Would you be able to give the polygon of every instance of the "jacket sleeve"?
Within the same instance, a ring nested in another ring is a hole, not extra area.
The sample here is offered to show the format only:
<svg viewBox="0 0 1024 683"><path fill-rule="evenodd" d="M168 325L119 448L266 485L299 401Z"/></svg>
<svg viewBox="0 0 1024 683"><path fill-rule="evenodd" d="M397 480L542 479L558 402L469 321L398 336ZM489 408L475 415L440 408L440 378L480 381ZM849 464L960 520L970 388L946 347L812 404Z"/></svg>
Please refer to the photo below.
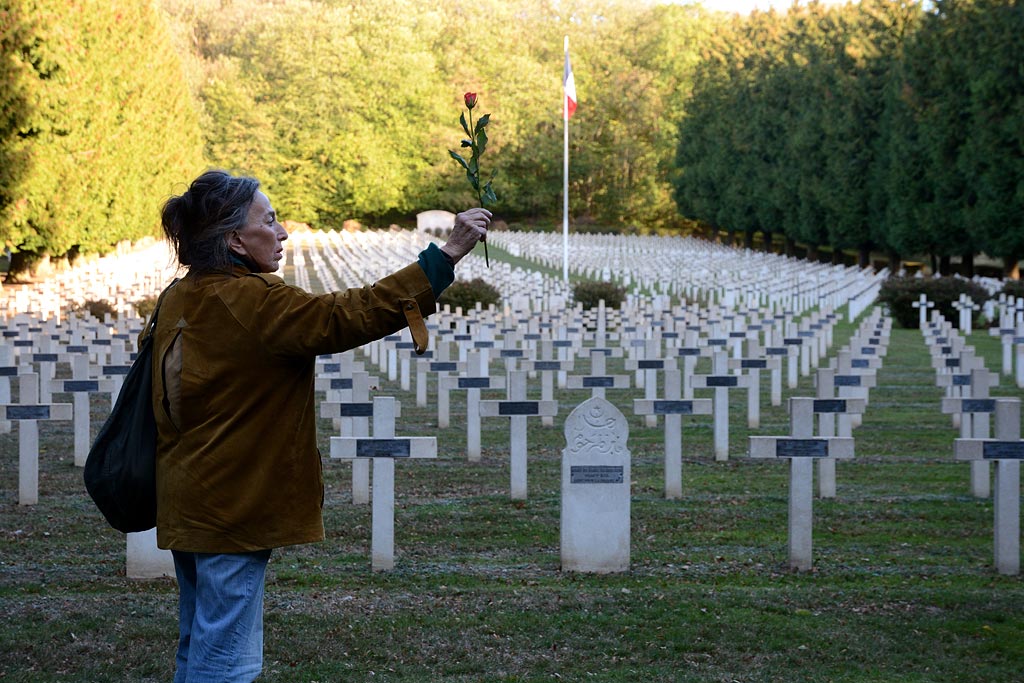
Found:
<svg viewBox="0 0 1024 683"><path fill-rule="evenodd" d="M260 339L265 347L276 355L302 357L335 353L349 350L409 327L418 353L426 351L428 339L424 318L436 312L436 301L431 283L420 263L414 263L368 286L314 296L288 284L275 275L254 274L243 277L237 286L223 288L221 297L235 319Z"/></svg>

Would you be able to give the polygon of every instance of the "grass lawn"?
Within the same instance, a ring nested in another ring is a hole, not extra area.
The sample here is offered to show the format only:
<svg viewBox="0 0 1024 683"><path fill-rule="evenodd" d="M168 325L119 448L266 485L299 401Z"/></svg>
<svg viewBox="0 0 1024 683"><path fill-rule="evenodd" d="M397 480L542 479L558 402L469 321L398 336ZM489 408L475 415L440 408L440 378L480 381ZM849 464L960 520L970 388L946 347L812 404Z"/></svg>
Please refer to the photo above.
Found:
<svg viewBox="0 0 1024 683"><path fill-rule="evenodd" d="M629 420L632 461L632 560L629 572L604 576L561 573L559 566L559 481L564 419L586 392L558 391L561 409L554 428L530 420L529 500L509 500L508 422L496 418L483 421L483 461L465 460L464 396L452 393L452 428L437 430L435 408L416 409L414 396L386 383L382 390L403 402L398 435L438 435L439 459L399 462L396 468L396 570L384 574L370 571L370 509L351 504L348 465L326 459L325 543L275 550L267 578L264 681L787 681L1020 681L1024 667L1024 586L1020 577L1000 577L992 567L992 501L971 498L968 465L952 460L952 418L943 414L923 338L918 330L896 330L862 424L855 432L857 457L838 464L838 496L814 503L814 569L800 574L788 569L786 539L788 468L784 462L755 461L745 456L747 435L787 432L785 408L769 406L767 379L763 376L762 425L754 433L744 427L745 396L734 393L730 460L713 461L711 416L684 418L683 499L669 502L663 498L662 425L647 429L631 409L641 390L607 391ZM0 435L0 675L2 681L170 681L176 635L176 588L173 580L134 581L124 578L124 536L108 528L87 497L71 453L71 423L41 423L40 503L29 508L17 505L18 432ZM1000 368L998 343L981 330L970 339L991 370ZM331 425L324 419L320 429L321 451L328 454ZM992 395L1022 395L1008 377ZM811 377L804 377L792 395L813 396ZM853 329L843 323L836 332L837 349ZM105 415L98 401L93 413L94 434Z"/></svg>

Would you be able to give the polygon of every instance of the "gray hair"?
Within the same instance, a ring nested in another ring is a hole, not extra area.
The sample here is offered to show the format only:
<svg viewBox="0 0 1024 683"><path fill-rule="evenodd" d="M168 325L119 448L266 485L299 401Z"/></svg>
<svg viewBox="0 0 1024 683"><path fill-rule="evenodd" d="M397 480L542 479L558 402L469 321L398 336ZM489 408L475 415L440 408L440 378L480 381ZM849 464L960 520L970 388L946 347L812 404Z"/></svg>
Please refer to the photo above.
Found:
<svg viewBox="0 0 1024 683"><path fill-rule="evenodd" d="M194 180L184 194L167 199L162 209L162 224L164 233L173 246L180 264L188 267L191 275L228 270L231 266L231 255L225 236L246 226L249 209L259 187L259 181L251 177L235 176L221 170L208 170Z"/></svg>

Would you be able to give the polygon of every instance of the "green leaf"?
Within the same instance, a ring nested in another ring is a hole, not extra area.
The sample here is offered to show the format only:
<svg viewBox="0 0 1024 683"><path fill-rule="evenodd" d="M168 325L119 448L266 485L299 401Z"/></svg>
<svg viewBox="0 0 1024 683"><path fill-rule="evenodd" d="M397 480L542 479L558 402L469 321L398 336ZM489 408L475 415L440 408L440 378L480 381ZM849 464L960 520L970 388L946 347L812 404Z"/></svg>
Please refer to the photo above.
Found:
<svg viewBox="0 0 1024 683"><path fill-rule="evenodd" d="M472 138L473 136L469 128L468 123L466 119L465 113L464 112L460 114L460 122L464 131L465 131L466 135Z"/></svg>
<svg viewBox="0 0 1024 683"><path fill-rule="evenodd" d="M497 197L493 190L491 181L489 180L484 186L482 196L482 202L484 205L491 204L495 204L497 201Z"/></svg>
<svg viewBox="0 0 1024 683"><path fill-rule="evenodd" d="M451 157L461 164L460 165L468 171L469 170L469 166L463 157L459 154L452 150L448 150Z"/></svg>
<svg viewBox="0 0 1024 683"><path fill-rule="evenodd" d="M475 154L470 160L467 169L470 173L479 176L479 167L478 160Z"/></svg>
<svg viewBox="0 0 1024 683"><path fill-rule="evenodd" d="M484 152L485 149L488 142L488 138L485 129L480 129L477 134L477 136L475 152L477 156L481 156Z"/></svg>
<svg viewBox="0 0 1024 683"><path fill-rule="evenodd" d="M485 114L476 122L475 127L475 132L479 135L483 130L489 123L490 118L490 114Z"/></svg>

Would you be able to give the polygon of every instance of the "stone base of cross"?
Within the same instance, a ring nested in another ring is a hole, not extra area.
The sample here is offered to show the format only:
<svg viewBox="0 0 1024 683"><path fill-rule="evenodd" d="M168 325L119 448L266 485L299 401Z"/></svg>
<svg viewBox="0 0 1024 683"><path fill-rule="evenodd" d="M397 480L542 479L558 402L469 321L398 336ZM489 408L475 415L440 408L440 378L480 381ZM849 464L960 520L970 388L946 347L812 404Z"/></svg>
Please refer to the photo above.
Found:
<svg viewBox="0 0 1024 683"><path fill-rule="evenodd" d="M791 422L791 437L756 436L750 437L750 456L756 458L790 459L788 542L790 568L805 571L812 568L813 472L814 459L823 458L854 458L854 439L849 437L812 437L815 407L822 400L802 397L789 399ZM847 405L855 400L849 399L844 401Z"/></svg>
<svg viewBox="0 0 1024 683"><path fill-rule="evenodd" d="M394 460L399 459L437 458L436 437L395 437L395 423L397 403L393 397L375 397L373 401L373 437L331 437L330 458L353 459L371 458L373 463L372 525L371 546L371 566L374 571L388 571L394 568Z"/></svg>

